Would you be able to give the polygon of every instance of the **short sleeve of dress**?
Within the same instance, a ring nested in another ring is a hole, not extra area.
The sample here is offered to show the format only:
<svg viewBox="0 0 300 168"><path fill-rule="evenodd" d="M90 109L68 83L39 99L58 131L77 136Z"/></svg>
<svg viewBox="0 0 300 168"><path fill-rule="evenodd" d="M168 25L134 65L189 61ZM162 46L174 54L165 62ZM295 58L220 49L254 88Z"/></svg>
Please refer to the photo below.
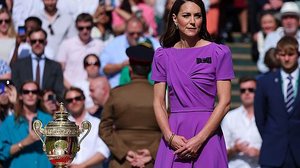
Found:
<svg viewBox="0 0 300 168"><path fill-rule="evenodd" d="M235 77L234 74L232 58L231 52L229 48L227 46L223 45L217 45L216 51L215 53L215 57L217 62L216 65L216 79L219 80L227 80L232 79Z"/></svg>
<svg viewBox="0 0 300 168"><path fill-rule="evenodd" d="M151 79L154 81L159 82L163 82L167 81L166 70L166 62L167 56L164 52L164 49L162 48L158 48L155 52L152 64L152 72Z"/></svg>

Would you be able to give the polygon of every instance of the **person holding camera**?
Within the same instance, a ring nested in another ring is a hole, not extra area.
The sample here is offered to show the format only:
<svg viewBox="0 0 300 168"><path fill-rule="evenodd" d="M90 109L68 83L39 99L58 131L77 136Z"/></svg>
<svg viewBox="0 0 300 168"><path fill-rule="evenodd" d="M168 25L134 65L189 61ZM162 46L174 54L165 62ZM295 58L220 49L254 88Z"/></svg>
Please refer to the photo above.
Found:
<svg viewBox="0 0 300 168"><path fill-rule="evenodd" d="M11 81L6 79L4 80L3 81L0 77L1 81L0 79L0 126L3 121L4 121L6 117L14 113L13 109L15 104L16 104L17 98L17 93L16 88L12 85Z"/></svg>
<svg viewBox="0 0 300 168"><path fill-rule="evenodd" d="M0 126L0 160L4 161L4 167L17 168L21 167L40 168L40 167L47 168L52 168L52 165L48 159L42 148L42 143L34 132L32 128L32 123L37 119L41 121L45 125L52 120L52 116L42 111L38 108L39 93L40 91L39 86L36 82L32 81L27 81L22 84L20 88L20 94L17 101L15 110L13 115L7 116Z"/></svg>
<svg viewBox="0 0 300 168"><path fill-rule="evenodd" d="M44 111L48 113L53 116L54 114L58 109L58 104L57 97L56 95L52 89L46 89L42 91L41 96L41 104L40 102L41 107L43 110Z"/></svg>
<svg viewBox="0 0 300 168"><path fill-rule="evenodd" d="M10 58L10 67L14 63L19 59L27 57L31 57L30 56L33 52L31 47L32 47L28 41L26 41L29 37L29 33L35 30L41 29L42 25L42 21L37 17L33 16L29 16L25 21L25 25L23 26L18 26L18 34L16 38L15 47L11 52ZM44 49L45 54L49 60L54 58L54 53L52 49L47 46Z"/></svg>

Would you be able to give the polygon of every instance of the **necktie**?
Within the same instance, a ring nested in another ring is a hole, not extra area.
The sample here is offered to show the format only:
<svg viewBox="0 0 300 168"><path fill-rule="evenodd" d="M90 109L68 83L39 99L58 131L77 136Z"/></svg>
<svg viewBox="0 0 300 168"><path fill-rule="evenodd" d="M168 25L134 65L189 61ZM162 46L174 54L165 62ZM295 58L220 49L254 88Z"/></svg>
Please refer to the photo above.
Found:
<svg viewBox="0 0 300 168"><path fill-rule="evenodd" d="M40 67L39 62L40 64L40 58L35 59L37 60L36 73L36 78L35 78L37 83L38 83L40 87Z"/></svg>
<svg viewBox="0 0 300 168"><path fill-rule="evenodd" d="M294 106L294 91L292 81L293 78L290 74L287 78L289 80L288 82L286 98L285 105L286 103L286 108L288 113L292 111Z"/></svg>

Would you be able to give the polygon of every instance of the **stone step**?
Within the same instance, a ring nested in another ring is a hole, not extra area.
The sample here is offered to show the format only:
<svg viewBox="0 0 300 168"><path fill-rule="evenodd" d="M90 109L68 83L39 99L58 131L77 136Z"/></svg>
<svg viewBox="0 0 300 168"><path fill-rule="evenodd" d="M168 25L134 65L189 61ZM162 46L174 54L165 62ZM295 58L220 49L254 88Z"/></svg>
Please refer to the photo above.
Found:
<svg viewBox="0 0 300 168"><path fill-rule="evenodd" d="M257 67L253 65L248 66L242 65L234 65L234 71L244 71L248 72L251 71L258 72Z"/></svg>
<svg viewBox="0 0 300 168"><path fill-rule="evenodd" d="M252 59L250 54L243 54L239 53L236 53L232 54L233 61L234 60L244 60L251 61L252 63Z"/></svg>
<svg viewBox="0 0 300 168"><path fill-rule="evenodd" d="M251 55L251 44L249 43L228 43L230 44L225 44L230 47L232 53L233 65L234 65L235 79L232 80L231 95L231 109L238 108L241 104L239 86L238 81L240 76L254 76L254 77L259 74L256 65L252 60Z"/></svg>

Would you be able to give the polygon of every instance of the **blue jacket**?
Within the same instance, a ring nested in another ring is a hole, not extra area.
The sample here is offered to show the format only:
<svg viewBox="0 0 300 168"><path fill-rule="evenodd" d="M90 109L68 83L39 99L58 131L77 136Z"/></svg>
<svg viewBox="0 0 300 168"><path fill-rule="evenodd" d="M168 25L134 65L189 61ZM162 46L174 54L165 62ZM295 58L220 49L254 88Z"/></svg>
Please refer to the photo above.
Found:
<svg viewBox="0 0 300 168"><path fill-rule="evenodd" d="M285 106L284 99L284 95L282 92L282 81L280 73L280 69L276 71L267 74L258 79L254 102L256 123L263 140L261 150L259 163L262 165L273 166L281 166L286 158L286 154L288 149L290 150L297 164L300 165L300 98L300 94L299 83L297 83L298 86L296 99L295 100L295 106L292 112L288 113Z"/></svg>

